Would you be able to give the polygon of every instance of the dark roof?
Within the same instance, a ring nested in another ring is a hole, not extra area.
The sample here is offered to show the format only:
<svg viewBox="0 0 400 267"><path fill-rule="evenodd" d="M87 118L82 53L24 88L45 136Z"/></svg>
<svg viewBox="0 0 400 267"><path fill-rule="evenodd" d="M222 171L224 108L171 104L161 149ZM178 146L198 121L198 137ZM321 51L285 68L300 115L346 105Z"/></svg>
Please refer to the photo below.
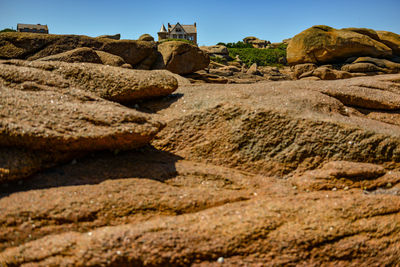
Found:
<svg viewBox="0 0 400 267"><path fill-rule="evenodd" d="M197 30L195 25L184 25L180 24L186 33L190 34L191 33L196 33L197 31ZM173 30L173 28L177 25L169 25L168 30L169 32Z"/></svg>
<svg viewBox="0 0 400 267"><path fill-rule="evenodd" d="M26 28L40 30L42 29L48 31L48 27L47 25L35 24L17 24L17 29L21 29Z"/></svg>

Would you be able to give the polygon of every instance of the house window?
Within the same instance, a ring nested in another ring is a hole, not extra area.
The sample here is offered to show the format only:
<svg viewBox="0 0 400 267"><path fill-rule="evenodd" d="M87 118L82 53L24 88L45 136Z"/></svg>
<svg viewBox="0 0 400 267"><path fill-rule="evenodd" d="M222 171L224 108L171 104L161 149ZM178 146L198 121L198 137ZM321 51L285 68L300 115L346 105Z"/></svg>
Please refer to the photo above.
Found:
<svg viewBox="0 0 400 267"><path fill-rule="evenodd" d="M183 38L183 35L181 34L180 33L178 38L181 39Z"/></svg>
<svg viewBox="0 0 400 267"><path fill-rule="evenodd" d="M180 28L176 28L176 32L181 32L181 29Z"/></svg>
<svg viewBox="0 0 400 267"><path fill-rule="evenodd" d="M174 33L172 38L177 39L177 35L175 34Z"/></svg>

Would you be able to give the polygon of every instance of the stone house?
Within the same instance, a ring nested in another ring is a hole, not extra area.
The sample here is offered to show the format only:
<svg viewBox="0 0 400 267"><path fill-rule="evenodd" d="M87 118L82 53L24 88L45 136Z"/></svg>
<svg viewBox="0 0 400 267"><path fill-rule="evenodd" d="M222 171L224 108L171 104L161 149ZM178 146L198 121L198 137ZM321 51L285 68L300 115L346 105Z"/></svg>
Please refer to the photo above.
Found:
<svg viewBox="0 0 400 267"><path fill-rule="evenodd" d="M184 39L189 40L196 44L197 44L197 26L195 22L193 25L182 25L178 22L177 24L173 25L172 26L169 22L168 25L168 29L165 28L164 23L161 27L160 32L158 32L158 41L165 39L173 38L174 39Z"/></svg>
<svg viewBox="0 0 400 267"><path fill-rule="evenodd" d="M20 32L26 32L37 33L41 33L48 34L49 33L47 25L35 24L17 24L17 31Z"/></svg>

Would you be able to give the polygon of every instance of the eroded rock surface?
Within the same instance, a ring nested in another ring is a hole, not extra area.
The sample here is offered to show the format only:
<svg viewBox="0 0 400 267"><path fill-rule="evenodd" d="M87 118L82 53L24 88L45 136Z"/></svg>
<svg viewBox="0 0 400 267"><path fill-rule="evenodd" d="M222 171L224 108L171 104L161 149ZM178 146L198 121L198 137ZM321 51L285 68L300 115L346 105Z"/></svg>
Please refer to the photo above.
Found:
<svg viewBox="0 0 400 267"><path fill-rule="evenodd" d="M327 161L334 160L345 160L367 162L385 162L400 160L400 149L399 144L400 130L398 125L385 123L379 120L373 120L356 111L357 107L366 108L385 115L387 111L398 112L400 109L400 88L398 83L389 81L399 79L398 75L389 76L383 78L361 77L348 80L326 81L294 81L260 83L248 85L201 85L190 88L184 94L167 112L168 125L158 136L154 143L157 147L168 150L188 159L200 160L220 165L233 167L269 175L279 175L300 168L314 168Z"/></svg>
<svg viewBox="0 0 400 267"><path fill-rule="evenodd" d="M132 65L133 67L142 69L144 68L149 69L155 61L157 57L157 49L155 43L142 41L128 40L115 40L107 38L94 38L86 36L76 35L63 35L41 34L12 32L10 33L0 33L0 59L26 59L33 60L69 51L76 48L87 47L102 51L119 56L127 63Z"/></svg>
<svg viewBox="0 0 400 267"><path fill-rule="evenodd" d="M199 70L203 69L207 67L210 61L208 54L197 47L193 45L184 42L176 41L168 41L170 42L165 42L158 45L158 50L163 57L159 57L157 67L162 69L165 68L170 71L177 74L185 74L192 73Z"/></svg>
<svg viewBox="0 0 400 267"><path fill-rule="evenodd" d="M69 64L61 62L44 62L36 61L32 62L26 61L12 60L0 65L0 79L2 79L3 83L11 87L17 87L27 83L31 82L41 85L47 85L64 88L70 86L74 86L95 94L105 99L118 102L123 102L127 103L143 99L168 95L174 91L178 86L177 80L168 71L162 70L153 71L137 70L128 70L126 69L87 63L83 64Z"/></svg>
<svg viewBox="0 0 400 267"><path fill-rule="evenodd" d="M343 61L350 57L359 56L367 56L381 58L389 58L393 56L393 52L392 49L378 39L371 38L371 34L368 32L374 32L377 38L378 36L375 31L356 31L353 29L343 29L339 30L323 25L318 25L305 30L292 38L289 43L287 50L287 58L288 64L293 65L297 64L310 63L322 64Z"/></svg>
<svg viewBox="0 0 400 267"><path fill-rule="evenodd" d="M166 126L149 145L130 151L99 151L65 164L38 173L22 183L12 182L0 187L0 265L13 266L102 266L220 266L222 261L225 266L329 266L397 266L400 262L400 125L397 116L399 112L400 75L385 75L333 81L301 81L267 82L244 85L183 85L172 95L140 103L139 110L151 114L152 120L165 122ZM49 76L48 82L59 82L57 76ZM93 95L91 101L105 101ZM125 108L116 103L112 109ZM6 89L24 91L14 86ZM60 90L75 90L71 86Z"/></svg>
<svg viewBox="0 0 400 267"><path fill-rule="evenodd" d="M167 71L151 71L130 70L88 63L36 62L14 60L0 63L0 157L0 182L28 177L35 172L61 162L71 160L75 157L87 152L106 149L113 150L124 150L142 146L148 143L163 126L161 122L151 119L150 116L107 100L130 103L141 99L171 94L177 87L178 83L174 76Z"/></svg>

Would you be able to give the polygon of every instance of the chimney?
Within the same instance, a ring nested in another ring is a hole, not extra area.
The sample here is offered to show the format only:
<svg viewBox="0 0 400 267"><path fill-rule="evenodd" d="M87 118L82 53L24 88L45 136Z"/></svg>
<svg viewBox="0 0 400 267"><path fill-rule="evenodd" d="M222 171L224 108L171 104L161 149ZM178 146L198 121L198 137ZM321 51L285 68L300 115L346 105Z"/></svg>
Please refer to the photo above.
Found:
<svg viewBox="0 0 400 267"><path fill-rule="evenodd" d="M194 22L194 26L197 27L196 22Z"/></svg>
<svg viewBox="0 0 400 267"><path fill-rule="evenodd" d="M169 22L168 24L168 28L172 27L171 26Z"/></svg>

